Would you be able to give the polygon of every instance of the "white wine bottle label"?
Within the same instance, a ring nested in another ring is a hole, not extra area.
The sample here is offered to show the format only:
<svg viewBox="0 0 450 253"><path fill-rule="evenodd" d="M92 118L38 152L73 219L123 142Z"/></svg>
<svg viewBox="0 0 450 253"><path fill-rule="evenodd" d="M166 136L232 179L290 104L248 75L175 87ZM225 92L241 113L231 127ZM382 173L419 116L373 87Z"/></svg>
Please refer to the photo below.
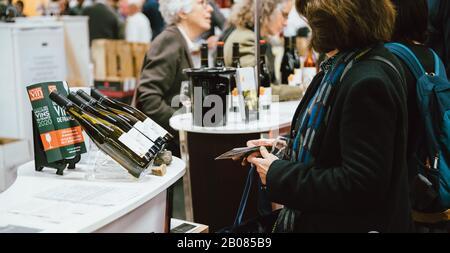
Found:
<svg viewBox="0 0 450 253"><path fill-rule="evenodd" d="M261 91L260 103L263 108L269 106L271 106L270 105L272 101L272 88L265 87L261 87L264 88L262 93Z"/></svg>
<svg viewBox="0 0 450 253"><path fill-rule="evenodd" d="M160 137L159 133L155 131L152 127L150 127L144 123L140 121L138 121L133 127L140 131L140 132L148 138L153 141L155 141Z"/></svg>
<svg viewBox="0 0 450 253"><path fill-rule="evenodd" d="M123 144L140 157L143 158L146 154L148 150L149 149L147 149L136 141L133 136L127 133L124 134L123 134L119 137L119 141Z"/></svg>
<svg viewBox="0 0 450 253"><path fill-rule="evenodd" d="M140 121L138 121L133 127L135 128L151 140L154 141L156 141L160 136L155 130L149 127L142 122Z"/></svg>
<svg viewBox="0 0 450 253"><path fill-rule="evenodd" d="M147 150L147 151L151 149L154 145L155 144L144 135L136 129L134 128L131 129L131 130L126 133L135 140L141 145L145 147Z"/></svg>
<svg viewBox="0 0 450 253"><path fill-rule="evenodd" d="M152 129L160 136L163 137L168 134L168 132L158 124L149 118L148 118L143 122L146 127Z"/></svg>

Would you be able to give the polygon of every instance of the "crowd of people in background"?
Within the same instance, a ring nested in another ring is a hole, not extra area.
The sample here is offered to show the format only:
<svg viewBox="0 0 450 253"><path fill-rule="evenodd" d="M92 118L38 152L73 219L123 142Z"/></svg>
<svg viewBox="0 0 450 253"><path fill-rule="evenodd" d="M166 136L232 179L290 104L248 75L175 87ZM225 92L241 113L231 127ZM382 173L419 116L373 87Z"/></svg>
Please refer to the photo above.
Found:
<svg viewBox="0 0 450 253"><path fill-rule="evenodd" d="M91 41L96 38L113 39L125 39L134 42L151 42L162 32L166 25L159 9L160 4L160 0L50 0L45 4L38 5L37 12L41 15L69 15L73 16L84 15L90 17L90 31ZM450 5L449 1L441 0L426 0L429 7L428 23L427 34L429 35L426 44L435 50L443 60L447 70L447 74L450 74L450 26ZM232 30L226 29L234 26L232 18L224 16L216 2L211 0L209 3L213 9L212 18L212 24L211 28L200 36L197 41L207 41L210 48L215 48L216 44L223 32L227 37ZM305 18L297 13L294 7L289 14L285 28L283 32L284 36L293 36L302 27L307 26L307 22ZM24 0L3 0L7 15L11 17L25 17L28 15L24 11ZM234 2L241 4L248 1L242 0ZM110 21L102 21L103 18ZM99 4L103 5L101 8ZM94 8L91 6L98 6Z"/></svg>
<svg viewBox="0 0 450 253"><path fill-rule="evenodd" d="M74 16L83 15L91 17L89 25L91 40L98 38L111 39L125 39L134 42L152 42L162 31L167 26L160 11L160 0L50 0L45 4L38 5L37 12L41 15L69 15ZM450 21L450 2L443 0L427 0L429 12L426 44L435 50L442 59L447 69L447 74L450 74ZM216 2L211 0L209 3L213 9L211 28L196 39L201 42L206 41L211 49L215 47L221 35L229 36L229 32L234 31L234 23L236 18L224 16ZM300 27L308 26L306 19L293 8L289 14L285 28L283 32L284 36L294 36ZM4 15L8 17L25 17L28 15L24 11L24 0L3 0L5 8ZM234 1L241 4L248 0Z"/></svg>
<svg viewBox="0 0 450 253"><path fill-rule="evenodd" d="M90 16L89 26L90 30L90 40L101 38L108 39L125 39L131 42L137 42L148 43L155 39L164 29L166 25L159 8L160 4L160 0L49 0L48 3L39 5L36 11L43 16L60 16L64 15L77 16ZM212 27L198 38L209 42L211 47L215 46L218 39L215 29L223 30L226 23L226 19L216 4L212 0L210 3L213 10ZM11 6L10 15L14 17L25 17L24 8L24 1L18 0L13 5L12 0L8 0L7 6Z"/></svg>

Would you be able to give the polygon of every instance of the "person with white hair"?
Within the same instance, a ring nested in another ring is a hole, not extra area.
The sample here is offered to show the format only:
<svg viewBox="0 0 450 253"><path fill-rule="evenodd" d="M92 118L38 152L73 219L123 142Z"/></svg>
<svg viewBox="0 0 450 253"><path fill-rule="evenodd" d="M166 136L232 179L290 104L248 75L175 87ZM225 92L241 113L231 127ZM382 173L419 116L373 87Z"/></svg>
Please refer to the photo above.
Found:
<svg viewBox="0 0 450 253"><path fill-rule="evenodd" d="M178 108L171 107L171 102L174 97L179 94L182 81L188 80L188 77L183 73L183 69L194 68L191 57L191 52L194 48L193 41L197 39L201 34L210 29L211 23L211 15L212 9L207 0L159 0L160 10L166 22L167 26L163 32L156 37L146 55L140 80L132 104L145 113L155 121L173 134L178 134L169 126L169 120ZM172 147L171 151L175 154L179 153L178 147Z"/></svg>
<svg viewBox="0 0 450 253"><path fill-rule="evenodd" d="M147 17L141 12L143 3L142 0L127 0L127 13L128 15L126 21L125 35L125 39L130 42L150 43L152 36L151 26L149 21Z"/></svg>

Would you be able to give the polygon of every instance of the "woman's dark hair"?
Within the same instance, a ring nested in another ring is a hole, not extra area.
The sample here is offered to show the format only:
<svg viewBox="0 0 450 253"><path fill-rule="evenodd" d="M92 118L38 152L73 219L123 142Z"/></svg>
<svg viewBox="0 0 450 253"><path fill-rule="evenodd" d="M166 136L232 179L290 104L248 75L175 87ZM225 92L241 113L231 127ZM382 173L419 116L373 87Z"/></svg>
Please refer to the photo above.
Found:
<svg viewBox="0 0 450 253"><path fill-rule="evenodd" d="M312 45L316 51L326 53L336 49L341 51L345 51L357 48L364 48L372 46L377 43L390 41L393 32L396 14L391 0L297 0L297 7L302 3L306 5L304 12L312 29Z"/></svg>
<svg viewBox="0 0 450 253"><path fill-rule="evenodd" d="M428 14L428 6L426 0L391 0L395 7L397 12L397 14L394 31L392 38L393 41L400 41L409 42L416 41L424 44L427 38Z"/></svg>
<svg viewBox="0 0 450 253"><path fill-rule="evenodd" d="M305 14L306 6L309 0L296 0L296 9L299 14L305 16Z"/></svg>

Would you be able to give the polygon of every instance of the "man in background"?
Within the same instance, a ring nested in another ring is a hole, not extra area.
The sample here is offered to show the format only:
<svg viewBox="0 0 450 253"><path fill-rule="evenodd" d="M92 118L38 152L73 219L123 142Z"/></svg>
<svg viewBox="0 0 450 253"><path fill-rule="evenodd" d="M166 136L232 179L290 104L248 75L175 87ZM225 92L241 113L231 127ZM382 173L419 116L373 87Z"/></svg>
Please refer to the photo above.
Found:
<svg viewBox="0 0 450 253"><path fill-rule="evenodd" d="M153 40L164 30L165 24L164 20L159 9L159 5L160 7L158 0L147 0L144 5L142 10L143 14L147 17L150 22L151 29L152 33L152 40Z"/></svg>
<svg viewBox="0 0 450 253"><path fill-rule="evenodd" d="M128 0L128 16L126 20L125 39L131 42L150 43L152 35L151 25L147 17L141 12L142 8L142 0Z"/></svg>
<svg viewBox="0 0 450 253"><path fill-rule="evenodd" d="M90 43L95 39L120 39L119 32L120 34L120 22L117 16L114 12L111 6L111 1L103 0L96 0L92 6L87 7L82 11L82 15L89 17L89 33Z"/></svg>

